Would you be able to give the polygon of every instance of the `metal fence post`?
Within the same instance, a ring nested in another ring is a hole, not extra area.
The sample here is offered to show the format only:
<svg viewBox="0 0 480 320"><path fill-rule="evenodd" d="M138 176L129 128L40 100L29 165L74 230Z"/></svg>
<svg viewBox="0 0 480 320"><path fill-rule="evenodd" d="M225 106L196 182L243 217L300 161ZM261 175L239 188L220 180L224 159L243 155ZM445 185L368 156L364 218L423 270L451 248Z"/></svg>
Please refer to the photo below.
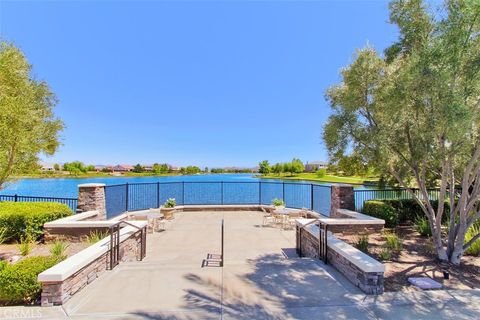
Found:
<svg viewBox="0 0 480 320"><path fill-rule="evenodd" d="M157 202L157 206L159 209L160 205L160 201L159 190L160 184L161 183L157 182L156 192Z"/></svg>
<svg viewBox="0 0 480 320"><path fill-rule="evenodd" d="M182 181L182 205L185 205L185 183L186 182Z"/></svg>
<svg viewBox="0 0 480 320"><path fill-rule="evenodd" d="M126 212L128 211L129 197L129 190L128 181L125 185L126 189L126 202L125 200L126 206L125 210Z"/></svg>
<svg viewBox="0 0 480 320"><path fill-rule="evenodd" d="M311 192L311 211L315 210L314 209L314 195L313 188L313 184L310 184Z"/></svg>
<svg viewBox="0 0 480 320"><path fill-rule="evenodd" d="M285 183L283 180L282 185L282 199L285 205Z"/></svg>
<svg viewBox="0 0 480 320"><path fill-rule="evenodd" d="M14 202L18 202L18 196L16 193L14 197Z"/></svg>
<svg viewBox="0 0 480 320"><path fill-rule="evenodd" d="M262 183L263 182L259 181L259 205L263 204L262 203Z"/></svg>
<svg viewBox="0 0 480 320"><path fill-rule="evenodd" d="M225 182L221 181L221 202L222 206L224 202L224 183Z"/></svg>

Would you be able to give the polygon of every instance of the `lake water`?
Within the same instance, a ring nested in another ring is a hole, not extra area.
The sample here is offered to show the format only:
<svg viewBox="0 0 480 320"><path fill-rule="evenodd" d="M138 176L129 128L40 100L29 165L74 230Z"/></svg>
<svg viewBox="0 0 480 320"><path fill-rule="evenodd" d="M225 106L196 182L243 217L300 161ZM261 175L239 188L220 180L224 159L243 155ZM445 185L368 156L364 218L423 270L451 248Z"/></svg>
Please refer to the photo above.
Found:
<svg viewBox="0 0 480 320"><path fill-rule="evenodd" d="M9 184L5 189L0 191L0 194L9 195L41 196L54 197L77 197L79 184L90 183L104 183L108 185L131 183L182 182L207 182L205 181L216 182L222 181L226 182L263 181L270 181L265 179L260 179L251 174L210 174L206 175L175 176L163 177L119 177L85 178L74 178L30 179L21 179ZM306 183L327 184L308 181L287 181L291 183ZM359 189L363 189L363 186L358 186Z"/></svg>

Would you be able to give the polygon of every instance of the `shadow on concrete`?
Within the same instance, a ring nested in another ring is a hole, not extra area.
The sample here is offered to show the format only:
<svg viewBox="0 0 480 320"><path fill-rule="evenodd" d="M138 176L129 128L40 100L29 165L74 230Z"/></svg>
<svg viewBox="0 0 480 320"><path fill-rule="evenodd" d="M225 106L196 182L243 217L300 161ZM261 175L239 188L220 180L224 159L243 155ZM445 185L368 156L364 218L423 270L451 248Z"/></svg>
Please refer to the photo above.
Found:
<svg viewBox="0 0 480 320"><path fill-rule="evenodd" d="M192 283L192 287L201 287L207 290L186 290L183 299L181 310L158 313L137 312L130 314L146 319L203 319L218 318L222 315L229 319L277 319L296 318L288 309L309 307L346 305L353 303L346 297L350 292L324 270L322 263L308 259L287 259L281 254L268 254L252 260L248 260L247 265L227 265L224 268L221 282L201 277L192 273L187 274L183 277Z"/></svg>

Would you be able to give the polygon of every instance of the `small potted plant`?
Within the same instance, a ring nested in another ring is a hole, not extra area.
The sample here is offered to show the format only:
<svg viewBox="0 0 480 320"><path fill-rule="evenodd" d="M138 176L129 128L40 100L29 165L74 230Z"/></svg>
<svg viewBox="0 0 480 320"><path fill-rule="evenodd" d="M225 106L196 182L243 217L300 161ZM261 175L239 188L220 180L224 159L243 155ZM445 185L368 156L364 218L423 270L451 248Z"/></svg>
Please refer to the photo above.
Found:
<svg viewBox="0 0 480 320"><path fill-rule="evenodd" d="M285 208L285 205L283 200L281 199L276 198L272 200L272 204L275 208L276 209L281 209Z"/></svg>
<svg viewBox="0 0 480 320"><path fill-rule="evenodd" d="M174 213L176 204L176 200L173 198L169 198L163 205L161 208L161 212L164 216L164 218L170 220L174 218Z"/></svg>

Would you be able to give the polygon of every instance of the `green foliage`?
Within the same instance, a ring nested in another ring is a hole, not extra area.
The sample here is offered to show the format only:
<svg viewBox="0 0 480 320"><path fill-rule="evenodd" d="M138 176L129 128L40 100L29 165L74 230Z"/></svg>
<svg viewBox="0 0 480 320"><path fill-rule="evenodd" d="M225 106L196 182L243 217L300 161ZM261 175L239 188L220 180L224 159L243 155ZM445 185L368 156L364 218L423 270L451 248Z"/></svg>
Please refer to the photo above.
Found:
<svg viewBox="0 0 480 320"><path fill-rule="evenodd" d="M438 184L444 186L442 193L457 188L457 182L461 182L458 210L454 210L456 216L453 227L445 237L439 229L434 228L432 236L439 258L459 265L461 255L454 243L465 239L456 239L467 231L465 221L472 216L471 209L480 196L480 190L477 186L480 180L480 133L479 129L480 117L479 107L480 87L480 1L446 1L435 10L427 10L425 2L420 0L393 0L390 5L390 21L399 27L399 39L386 50L385 58L381 56L370 46L357 51L351 64L341 70L341 82L329 88L325 94L333 111L324 127L323 136L330 158L334 160L351 155L359 155L361 162L373 168L386 178L392 176L401 187L416 185L425 191L428 186ZM427 205L426 216L434 226L441 215L441 210L435 212Z"/></svg>
<svg viewBox="0 0 480 320"><path fill-rule="evenodd" d="M50 250L50 252L52 256L60 260L62 260L66 258L66 250L67 250L69 246L70 245L62 241L56 241L51 245Z"/></svg>
<svg viewBox="0 0 480 320"><path fill-rule="evenodd" d="M321 168L316 171L316 176L319 178L324 178L326 174L326 170L325 168Z"/></svg>
<svg viewBox="0 0 480 320"><path fill-rule="evenodd" d="M137 173L141 173L145 172L145 168L141 165L140 164L136 164L134 167L133 172Z"/></svg>
<svg viewBox="0 0 480 320"><path fill-rule="evenodd" d="M379 253L378 255L381 261L387 261L391 259L392 257L392 251L391 249L387 247L383 247Z"/></svg>
<svg viewBox="0 0 480 320"><path fill-rule="evenodd" d="M55 171L59 171L60 169L60 165L57 163L54 164L54 169Z"/></svg>
<svg viewBox="0 0 480 320"><path fill-rule="evenodd" d="M7 239L7 228L3 227L0 227L0 244L3 244Z"/></svg>
<svg viewBox="0 0 480 320"><path fill-rule="evenodd" d="M91 244L95 244L109 235L109 232L107 231L102 232L102 231L95 230L90 232L87 238L87 242Z"/></svg>
<svg viewBox="0 0 480 320"><path fill-rule="evenodd" d="M414 224L416 231L420 233L420 235L428 237L432 236L432 233L428 219L424 217L420 217L415 220L415 224Z"/></svg>
<svg viewBox="0 0 480 320"><path fill-rule="evenodd" d="M280 173L284 172L284 165L280 163L276 163L272 168L272 172L276 174L280 174Z"/></svg>
<svg viewBox="0 0 480 320"><path fill-rule="evenodd" d="M36 256L23 259L15 264L6 264L0 271L0 300L9 304L20 303L26 303L28 304L34 302L39 298L41 291L41 285L37 280L38 274L48 269L58 263L59 259L55 257Z"/></svg>
<svg viewBox="0 0 480 320"><path fill-rule="evenodd" d="M27 256L31 251L32 250L34 245L35 245L35 241L33 239L31 235L27 234L28 235L23 236L20 241L18 245L17 245L21 255L23 256Z"/></svg>
<svg viewBox="0 0 480 320"><path fill-rule="evenodd" d="M385 226L389 228L395 228L398 224L398 216L396 211L391 205L386 203L382 201L372 200L368 200L370 201L365 201L363 209L363 213L381 219L385 220Z"/></svg>
<svg viewBox="0 0 480 320"><path fill-rule="evenodd" d="M284 201L282 199L274 198L272 201L272 205L277 206L284 206Z"/></svg>
<svg viewBox="0 0 480 320"><path fill-rule="evenodd" d="M259 163L259 173L265 175L270 173L272 168L271 167L268 161L269 160L265 160Z"/></svg>
<svg viewBox="0 0 480 320"><path fill-rule="evenodd" d="M155 163L152 168L152 171L156 174L165 174L170 172L170 168L168 164L161 164Z"/></svg>
<svg viewBox="0 0 480 320"><path fill-rule="evenodd" d="M403 249L403 245L401 237L400 239L397 234L389 232L386 232L385 234L386 246L388 249L394 252L399 252Z"/></svg>
<svg viewBox="0 0 480 320"><path fill-rule="evenodd" d="M55 117L53 113L57 100L45 81L38 81L33 76L31 66L22 52L12 44L1 41L0 46L0 138L0 189L13 175L28 171L34 168L38 161L38 154L43 153L50 155L54 154L59 145L59 133L63 128L62 122Z"/></svg>
<svg viewBox="0 0 480 320"><path fill-rule="evenodd" d="M68 171L70 175L77 175L88 172L87 171L87 167L83 164L84 163L79 161L76 161L68 163L64 163L63 168L64 171Z"/></svg>
<svg viewBox="0 0 480 320"><path fill-rule="evenodd" d="M473 237L479 234L480 234L480 223L479 223L472 225L467 231L467 233L465 237L465 244L469 242ZM473 242L469 248L465 251L466 254L475 256L479 256L480 254L480 238L477 239L477 240Z"/></svg>
<svg viewBox="0 0 480 320"><path fill-rule="evenodd" d="M201 169L197 166L186 166L188 167L184 167L180 168L180 173L184 175L190 175L197 174L201 172Z"/></svg>
<svg viewBox="0 0 480 320"><path fill-rule="evenodd" d="M43 225L48 222L61 218L72 215L73 213L70 208L66 205L54 202L0 202L0 228L6 229L5 241L18 241L27 235L31 235L33 240L38 240L43 234Z"/></svg>
<svg viewBox="0 0 480 320"><path fill-rule="evenodd" d="M386 199L382 200L375 200L380 201L391 206L395 209L397 216L398 223L413 222L419 217L425 217L425 214L422 209L419 203L414 199ZM448 202L445 202L444 205L445 212L442 218L444 223L448 219L450 207ZM433 208L437 210L439 202L435 200L431 200L430 202Z"/></svg>
<svg viewBox="0 0 480 320"><path fill-rule="evenodd" d="M164 208L174 208L176 205L176 200L173 198L169 198L163 205Z"/></svg>
<svg viewBox="0 0 480 320"><path fill-rule="evenodd" d="M365 235L360 235L356 240L355 247L361 251L365 253L368 253L368 251L369 237L366 233Z"/></svg>
<svg viewBox="0 0 480 320"><path fill-rule="evenodd" d="M8 264L9 263L5 260L0 260L0 273Z"/></svg>

